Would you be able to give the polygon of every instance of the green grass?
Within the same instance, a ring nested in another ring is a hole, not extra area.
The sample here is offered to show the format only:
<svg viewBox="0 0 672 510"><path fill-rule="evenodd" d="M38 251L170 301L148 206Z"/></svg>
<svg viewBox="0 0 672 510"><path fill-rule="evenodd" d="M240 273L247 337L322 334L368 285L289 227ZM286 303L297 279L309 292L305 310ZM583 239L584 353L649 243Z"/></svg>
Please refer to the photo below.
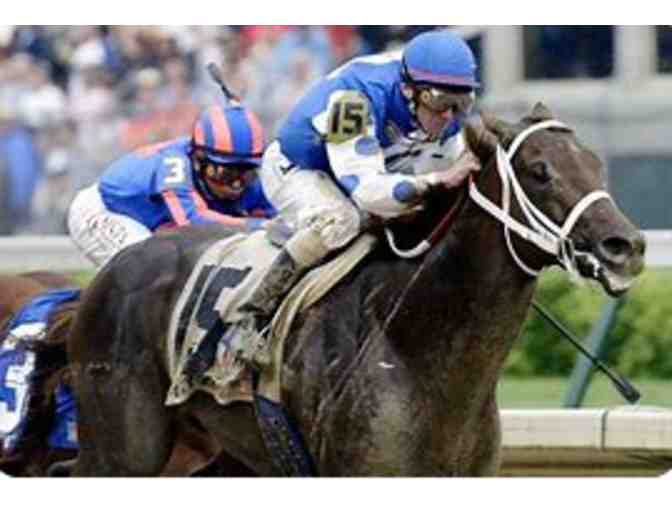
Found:
<svg viewBox="0 0 672 510"><path fill-rule="evenodd" d="M501 380L498 389L498 397L500 408L505 409L544 409L562 408L570 385L569 378L506 378ZM590 408L619 407L627 404L609 380L600 373L593 377L592 383L589 387L582 408ZM672 407L672 381L648 380L632 380L631 382L642 394L641 406L664 407Z"/></svg>

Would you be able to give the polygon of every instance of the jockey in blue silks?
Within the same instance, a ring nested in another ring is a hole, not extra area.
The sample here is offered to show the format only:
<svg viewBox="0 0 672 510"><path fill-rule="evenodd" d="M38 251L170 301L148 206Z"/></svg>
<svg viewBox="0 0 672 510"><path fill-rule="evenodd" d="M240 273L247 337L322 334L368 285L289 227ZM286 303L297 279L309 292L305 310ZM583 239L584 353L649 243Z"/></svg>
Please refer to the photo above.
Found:
<svg viewBox="0 0 672 510"><path fill-rule="evenodd" d="M144 240L161 228L200 224L219 223L245 231L251 231L262 227L266 218L273 216L275 211L264 195L257 174L264 148L263 130L255 115L235 102L227 106L213 106L203 111L193 126L192 136L141 148L112 163L95 185L80 192L73 201L68 216L68 225L71 237L80 250L99 268L123 248Z"/></svg>
<svg viewBox="0 0 672 510"><path fill-rule="evenodd" d="M445 30L425 33L413 39L402 52L354 59L315 84L298 103L283 125L276 140L266 150L260 174L264 192L294 233L248 300L239 308L246 318L232 326L225 335L257 335L267 324L280 299L305 272L317 265L330 253L346 246L364 230L370 217L389 219L411 214L422 208L424 199L432 189L459 187L471 173L481 170L479 162L467 148L461 124L472 108L477 86L475 57L467 44L457 35Z"/></svg>

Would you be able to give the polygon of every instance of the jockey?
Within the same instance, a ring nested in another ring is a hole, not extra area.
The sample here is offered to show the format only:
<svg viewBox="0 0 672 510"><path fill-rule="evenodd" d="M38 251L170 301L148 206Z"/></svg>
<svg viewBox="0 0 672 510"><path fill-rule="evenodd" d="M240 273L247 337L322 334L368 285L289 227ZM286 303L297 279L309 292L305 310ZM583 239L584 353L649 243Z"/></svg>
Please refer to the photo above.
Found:
<svg viewBox="0 0 672 510"><path fill-rule="evenodd" d="M257 174L264 147L262 128L255 115L237 103L226 106L214 106L203 111L195 123L191 138L179 139L141 148L112 163L95 185L82 191L75 198L68 213L68 225L71 238L80 249L97 267L101 267L123 248L147 239L158 229L197 224L219 223L244 231L252 231L263 227L266 218L273 216L275 212L263 193Z"/></svg>
<svg viewBox="0 0 672 510"><path fill-rule="evenodd" d="M304 273L324 260L327 255L347 245L363 231L372 218L387 220L411 214L422 208L424 199L431 190L456 188L463 184L469 175L480 170L480 163L466 147L461 125L472 108L477 86L475 58L467 44L448 30L421 34L411 41L400 54L383 54L355 59L316 83L298 103L265 153L260 178L265 192L293 234L247 301L239 308L245 319L231 327L226 335L256 336L267 324L280 299Z"/></svg>

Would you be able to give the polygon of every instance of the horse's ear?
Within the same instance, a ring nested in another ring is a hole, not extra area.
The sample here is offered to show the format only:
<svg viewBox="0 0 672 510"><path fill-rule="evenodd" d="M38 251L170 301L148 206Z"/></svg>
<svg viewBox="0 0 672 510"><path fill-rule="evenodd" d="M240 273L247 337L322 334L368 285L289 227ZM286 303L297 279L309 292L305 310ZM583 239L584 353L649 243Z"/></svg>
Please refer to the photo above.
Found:
<svg viewBox="0 0 672 510"><path fill-rule="evenodd" d="M506 147L514 140L518 132L515 126L497 118L495 115L489 112L481 112L481 117L486 130L495 136L497 142Z"/></svg>
<svg viewBox="0 0 672 510"><path fill-rule="evenodd" d="M535 123L551 120L555 118L552 112L547 106L540 102L538 102L534 107L531 113L527 118Z"/></svg>
<svg viewBox="0 0 672 510"><path fill-rule="evenodd" d="M464 129L465 137L468 145L471 150L480 160L485 161L489 159L494 153L498 144L498 140L496 136L488 130L484 117L485 113L472 116L465 122Z"/></svg>

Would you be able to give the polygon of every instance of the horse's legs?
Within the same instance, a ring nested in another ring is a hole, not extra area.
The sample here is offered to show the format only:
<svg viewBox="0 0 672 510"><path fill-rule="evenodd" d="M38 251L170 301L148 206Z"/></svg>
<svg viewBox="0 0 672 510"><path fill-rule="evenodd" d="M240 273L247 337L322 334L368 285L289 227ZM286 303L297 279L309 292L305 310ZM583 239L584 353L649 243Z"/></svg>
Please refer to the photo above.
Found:
<svg viewBox="0 0 672 510"><path fill-rule="evenodd" d="M486 406L483 418L481 424L481 431L478 435L477 442L470 467L467 474L472 477L494 477L498 475L501 465L501 427L499 411L495 399L494 394Z"/></svg>
<svg viewBox="0 0 672 510"><path fill-rule="evenodd" d="M215 461L218 465L220 476L237 476L246 475L246 469L260 476L274 476L278 474L268 453L258 426L254 410L252 404L238 403L227 406L222 406L216 403L210 396L203 394L195 394L189 402L185 405L191 414L199 420L203 427L211 433L223 450Z"/></svg>
<svg viewBox="0 0 672 510"><path fill-rule="evenodd" d="M222 452L215 460L203 468L193 473L193 477L224 477L228 478L243 477L248 478L258 476L255 472L229 455L225 452Z"/></svg>
<svg viewBox="0 0 672 510"><path fill-rule="evenodd" d="M127 367L123 364L113 367L98 363L88 363L77 372L77 393L79 397L79 426L80 452L77 463L73 470L73 476L155 476L161 473L169 459L173 444L173 435L171 425L171 411L164 406L165 387L158 372L158 365L147 352L141 352Z"/></svg>

